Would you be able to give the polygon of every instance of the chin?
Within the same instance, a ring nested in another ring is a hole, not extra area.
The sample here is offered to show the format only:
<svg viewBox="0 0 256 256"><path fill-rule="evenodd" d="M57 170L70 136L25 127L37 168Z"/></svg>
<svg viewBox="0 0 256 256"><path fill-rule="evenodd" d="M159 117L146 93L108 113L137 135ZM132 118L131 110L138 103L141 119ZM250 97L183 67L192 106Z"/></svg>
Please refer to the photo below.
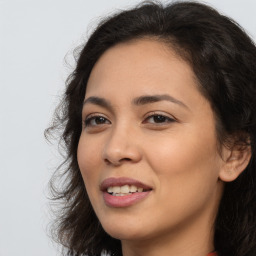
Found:
<svg viewBox="0 0 256 256"><path fill-rule="evenodd" d="M143 239L144 236L145 238L145 230L140 225L136 225L136 223L132 224L129 223L124 221L112 221L107 223L103 222L102 225L103 229L112 237L116 239L123 240Z"/></svg>

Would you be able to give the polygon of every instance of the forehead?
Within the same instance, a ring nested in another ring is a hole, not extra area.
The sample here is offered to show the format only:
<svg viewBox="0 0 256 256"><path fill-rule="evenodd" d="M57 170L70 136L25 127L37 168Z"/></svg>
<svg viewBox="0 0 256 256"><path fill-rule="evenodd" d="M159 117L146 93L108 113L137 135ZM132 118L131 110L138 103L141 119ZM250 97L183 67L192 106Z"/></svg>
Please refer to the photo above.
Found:
<svg viewBox="0 0 256 256"><path fill-rule="evenodd" d="M123 99L127 97L137 97L143 94L161 94L170 93L172 96L186 98L186 94L193 97L203 97L198 89L197 80L194 73L189 64L176 54L174 50L168 45L160 41L149 39L140 39L119 44L109 49L102 55L93 68L87 84L86 97L97 96L105 97L111 95L122 96ZM189 101L189 96L187 100Z"/></svg>

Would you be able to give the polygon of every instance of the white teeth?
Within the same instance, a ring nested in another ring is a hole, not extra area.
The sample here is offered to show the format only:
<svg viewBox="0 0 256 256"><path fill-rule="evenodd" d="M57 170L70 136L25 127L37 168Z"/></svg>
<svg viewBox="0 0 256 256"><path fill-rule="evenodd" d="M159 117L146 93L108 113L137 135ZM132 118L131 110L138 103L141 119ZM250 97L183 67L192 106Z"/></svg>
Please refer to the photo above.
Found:
<svg viewBox="0 0 256 256"><path fill-rule="evenodd" d="M119 192L124 193L129 193L130 190L129 185L125 185L123 186L122 186L120 190L122 190Z"/></svg>
<svg viewBox="0 0 256 256"><path fill-rule="evenodd" d="M121 187L117 186L115 186L112 188L112 192L115 193L120 193L121 191Z"/></svg>
<svg viewBox="0 0 256 256"><path fill-rule="evenodd" d="M128 195L132 193L139 192L143 192L143 188L139 188L134 185L128 186L130 185L125 185L123 186L117 186L109 187L107 188L107 192L110 193L115 196L121 196Z"/></svg>
<svg viewBox="0 0 256 256"><path fill-rule="evenodd" d="M108 187L107 190L108 193L112 193L113 191L113 187Z"/></svg>
<svg viewBox="0 0 256 256"><path fill-rule="evenodd" d="M133 185L131 185L130 188L130 192L136 192L137 191L137 187Z"/></svg>
<svg viewBox="0 0 256 256"><path fill-rule="evenodd" d="M118 193L120 194L112 194L115 196L121 196L130 195L132 193L124 193L126 194L122 193Z"/></svg>

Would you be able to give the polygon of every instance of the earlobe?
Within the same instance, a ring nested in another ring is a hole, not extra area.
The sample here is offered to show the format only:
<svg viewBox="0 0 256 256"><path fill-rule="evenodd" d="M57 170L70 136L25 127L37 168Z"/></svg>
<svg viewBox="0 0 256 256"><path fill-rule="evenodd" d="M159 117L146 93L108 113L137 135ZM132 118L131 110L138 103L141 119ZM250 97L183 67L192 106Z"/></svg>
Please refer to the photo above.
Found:
<svg viewBox="0 0 256 256"><path fill-rule="evenodd" d="M223 164L219 173L219 177L222 181L227 182L231 182L235 180L246 168L249 163L251 156L251 147L249 146L245 146L241 148L241 146L235 146L231 149L226 149L225 155L223 160Z"/></svg>

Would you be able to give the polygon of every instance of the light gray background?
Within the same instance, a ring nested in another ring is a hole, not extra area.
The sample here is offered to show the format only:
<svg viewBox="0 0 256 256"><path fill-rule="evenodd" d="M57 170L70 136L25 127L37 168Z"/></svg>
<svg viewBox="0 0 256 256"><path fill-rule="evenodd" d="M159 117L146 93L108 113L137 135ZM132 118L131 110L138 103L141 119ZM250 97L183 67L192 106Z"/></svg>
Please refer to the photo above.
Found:
<svg viewBox="0 0 256 256"><path fill-rule="evenodd" d="M65 55L69 53L87 37L88 26L93 27L100 17L112 12L117 9L129 6L142 1L130 0L25 0L0 0L0 117L0 217L0 256L48 256L59 255L57 248L46 235L47 227L50 218L47 203L47 183L54 169L60 160L55 147L49 145L44 141L43 132L49 123L54 108L58 101L58 97L63 89L65 79L72 69L63 63ZM205 1L216 7L222 12L232 17L244 27L255 40L256 37L256 21L255 17L256 5L256 0L214 0ZM68 54L68 59L72 65L72 55Z"/></svg>

